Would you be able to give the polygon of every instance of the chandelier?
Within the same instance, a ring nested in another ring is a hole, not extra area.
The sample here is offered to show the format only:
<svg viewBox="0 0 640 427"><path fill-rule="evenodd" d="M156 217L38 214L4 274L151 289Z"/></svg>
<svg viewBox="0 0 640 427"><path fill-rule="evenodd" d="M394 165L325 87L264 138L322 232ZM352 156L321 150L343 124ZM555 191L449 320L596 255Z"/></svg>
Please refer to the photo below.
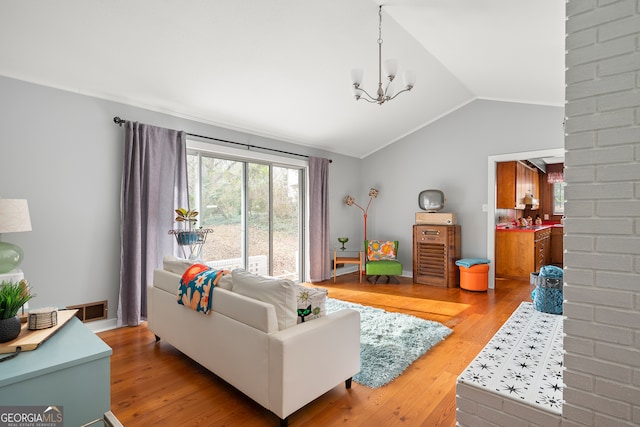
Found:
<svg viewBox="0 0 640 427"><path fill-rule="evenodd" d="M377 93L375 97L370 95L369 93L360 87L362 81L363 73L363 69L355 69L351 70L352 88L356 100L362 99L371 103L376 103L380 105L395 98L401 93L409 91L414 87L415 79L415 73L406 70L403 74L404 88L398 92L394 93L393 83L396 76L397 68L397 64L395 60L391 59L384 62L385 75L387 80L386 87L383 87L382 76L382 46L383 42L382 37L382 4L379 7L379 36L377 41L379 57L378 60L378 71L379 79Z"/></svg>

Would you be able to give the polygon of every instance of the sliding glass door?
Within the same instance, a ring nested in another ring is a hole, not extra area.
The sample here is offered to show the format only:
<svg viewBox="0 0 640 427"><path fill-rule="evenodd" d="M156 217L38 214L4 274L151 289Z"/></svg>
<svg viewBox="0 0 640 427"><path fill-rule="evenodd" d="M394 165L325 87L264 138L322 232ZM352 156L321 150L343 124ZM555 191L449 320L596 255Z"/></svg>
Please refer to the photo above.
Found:
<svg viewBox="0 0 640 427"><path fill-rule="evenodd" d="M271 179L272 185L272 227L271 225L273 243L271 252L274 264L274 274L286 277L298 276L301 272L302 240L302 211L301 194L302 170L273 166Z"/></svg>
<svg viewBox="0 0 640 427"><path fill-rule="evenodd" d="M231 269L240 267L254 273L288 278L298 282L302 280L301 261L303 244L302 221L303 215L302 208L303 168L242 159L225 158L198 151L188 151L190 206L200 212L198 226L213 230L207 236L201 255L202 260L213 267Z"/></svg>

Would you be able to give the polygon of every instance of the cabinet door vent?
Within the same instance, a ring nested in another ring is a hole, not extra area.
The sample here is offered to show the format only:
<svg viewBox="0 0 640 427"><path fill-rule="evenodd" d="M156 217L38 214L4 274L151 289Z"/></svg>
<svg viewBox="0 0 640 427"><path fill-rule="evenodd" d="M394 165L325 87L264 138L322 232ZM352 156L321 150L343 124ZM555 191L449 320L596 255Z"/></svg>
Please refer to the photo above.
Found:
<svg viewBox="0 0 640 427"><path fill-rule="evenodd" d="M81 321L86 322L105 319L107 318L108 308L108 300L103 301L95 302L66 307L69 309L77 309L76 317L78 317Z"/></svg>
<svg viewBox="0 0 640 427"><path fill-rule="evenodd" d="M417 264L418 274L421 276L441 278L441 279L445 278L446 262L445 245L440 244L418 243L419 249Z"/></svg>

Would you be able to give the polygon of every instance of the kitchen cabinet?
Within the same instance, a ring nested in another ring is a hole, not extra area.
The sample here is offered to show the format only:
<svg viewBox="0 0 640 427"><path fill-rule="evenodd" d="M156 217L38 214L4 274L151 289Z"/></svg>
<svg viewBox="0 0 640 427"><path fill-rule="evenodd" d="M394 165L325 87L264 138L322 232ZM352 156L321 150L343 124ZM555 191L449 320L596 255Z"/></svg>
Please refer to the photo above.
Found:
<svg viewBox="0 0 640 427"><path fill-rule="evenodd" d="M550 242L552 227L542 227L535 229L500 229L496 230L495 248L495 260L496 276L506 278L529 280L530 273L539 271L541 267L550 263L551 247Z"/></svg>
<svg viewBox="0 0 640 427"><path fill-rule="evenodd" d="M563 248L564 228L561 226L554 226L551 231L551 246L550 263L557 266L562 267L563 265Z"/></svg>
<svg viewBox="0 0 640 427"><path fill-rule="evenodd" d="M529 194L539 201L539 192L538 173L536 169L530 167L519 161L510 161L497 163L496 176L497 187L496 198L496 207L499 209L517 209L522 210L526 208L522 198ZM539 205L534 205L532 209L537 209Z"/></svg>
<svg viewBox="0 0 640 427"><path fill-rule="evenodd" d="M550 264L550 252L551 246L550 242L551 232L551 228L550 228L534 232L534 247L535 259L534 268L533 272L538 272L542 266Z"/></svg>
<svg viewBox="0 0 640 427"><path fill-rule="evenodd" d="M415 283L444 287L459 287L458 267L454 264L461 256L461 225L413 225L413 279Z"/></svg>

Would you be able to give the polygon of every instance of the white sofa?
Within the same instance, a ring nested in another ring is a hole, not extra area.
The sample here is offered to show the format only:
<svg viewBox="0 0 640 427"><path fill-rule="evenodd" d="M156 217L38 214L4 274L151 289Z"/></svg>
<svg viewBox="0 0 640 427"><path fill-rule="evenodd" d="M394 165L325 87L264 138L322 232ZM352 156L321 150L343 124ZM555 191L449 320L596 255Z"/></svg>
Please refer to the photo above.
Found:
<svg viewBox="0 0 640 427"><path fill-rule="evenodd" d="M351 387L351 377L360 371L360 316L356 310L344 310L285 328L279 328L279 318L273 305L218 286L213 289L211 313L205 315L177 303L176 295L181 275L164 269L154 271L153 285L148 290L148 327L159 339L163 339L194 360L279 417L282 425L287 426L289 415L344 381L347 388Z"/></svg>

